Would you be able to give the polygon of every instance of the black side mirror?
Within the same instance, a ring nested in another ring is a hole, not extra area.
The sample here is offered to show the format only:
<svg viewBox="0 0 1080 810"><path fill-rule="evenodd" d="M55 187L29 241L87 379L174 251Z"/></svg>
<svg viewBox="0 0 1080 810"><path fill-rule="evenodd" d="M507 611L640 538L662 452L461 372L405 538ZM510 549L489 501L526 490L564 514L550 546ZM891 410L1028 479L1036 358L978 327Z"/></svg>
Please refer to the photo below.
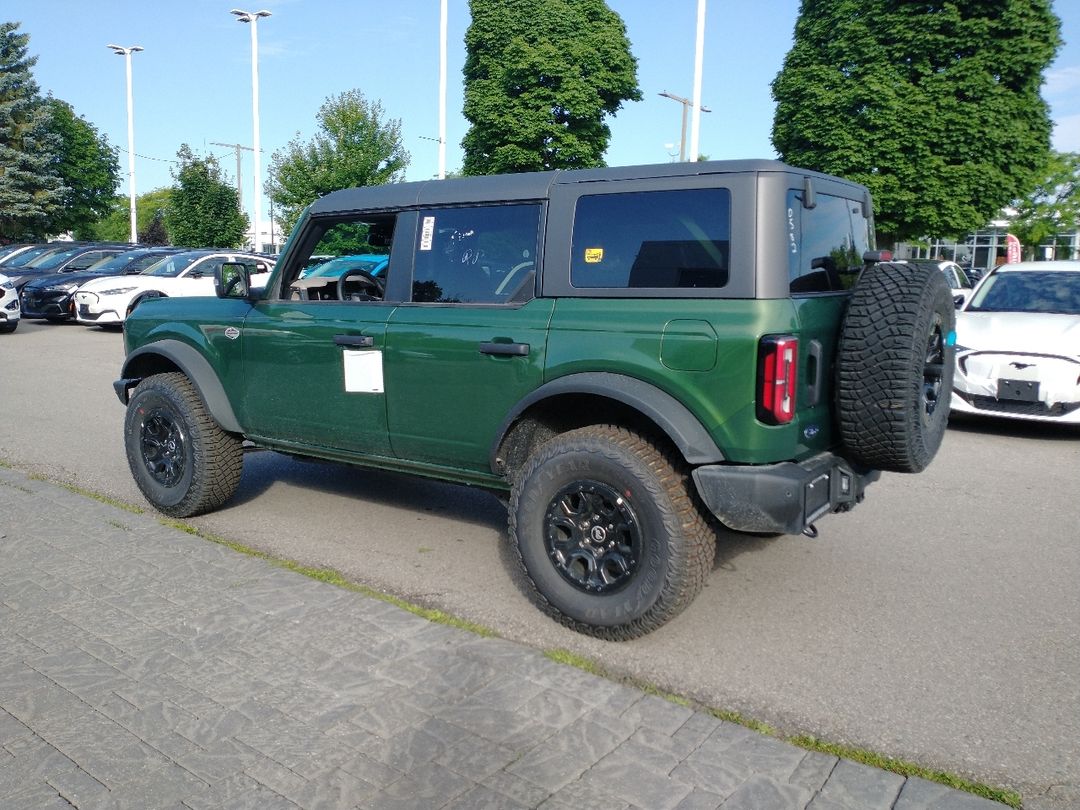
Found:
<svg viewBox="0 0 1080 810"><path fill-rule="evenodd" d="M248 265L240 262L224 262L215 271L215 293L220 298L248 298L250 291L250 270Z"/></svg>

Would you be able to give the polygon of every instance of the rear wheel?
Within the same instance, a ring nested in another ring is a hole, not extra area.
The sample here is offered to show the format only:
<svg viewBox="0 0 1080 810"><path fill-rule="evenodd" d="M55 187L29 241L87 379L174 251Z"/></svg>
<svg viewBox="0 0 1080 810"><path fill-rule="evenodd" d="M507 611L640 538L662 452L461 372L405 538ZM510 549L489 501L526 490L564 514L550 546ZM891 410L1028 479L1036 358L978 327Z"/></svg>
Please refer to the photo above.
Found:
<svg viewBox="0 0 1080 810"><path fill-rule="evenodd" d="M716 540L695 501L688 478L668 454L637 434L615 426L592 426L556 436L533 453L515 480L509 509L511 538L536 601L552 617L575 630L613 641L638 637L664 624L688 606L703 586L712 565Z"/></svg>
<svg viewBox="0 0 1080 810"><path fill-rule="evenodd" d="M866 270L856 285L844 320L838 354L838 410L840 431L848 459L872 468L898 472L920 472L930 463L940 446L947 425L954 370L955 309L950 290L940 269L912 264L882 263Z"/></svg>
<svg viewBox="0 0 1080 810"><path fill-rule="evenodd" d="M125 445L128 462L135 481L148 501L161 512L174 517L187 517L219 508L232 497L239 483L242 471L242 452L240 439L224 431L209 415L198 393L188 378L179 372L153 375L139 383L130 399L125 419Z"/></svg>

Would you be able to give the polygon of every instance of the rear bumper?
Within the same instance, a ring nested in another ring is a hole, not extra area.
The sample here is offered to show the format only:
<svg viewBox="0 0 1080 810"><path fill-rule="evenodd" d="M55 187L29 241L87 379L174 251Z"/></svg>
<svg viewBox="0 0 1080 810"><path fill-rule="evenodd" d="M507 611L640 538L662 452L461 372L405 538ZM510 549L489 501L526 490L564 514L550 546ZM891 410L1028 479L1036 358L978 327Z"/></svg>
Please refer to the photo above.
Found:
<svg viewBox="0 0 1080 810"><path fill-rule="evenodd" d="M708 508L724 525L739 531L800 534L816 520L829 512L847 511L863 500L865 488L880 477L880 471L860 468L831 453L824 453L801 462L784 462L772 465L750 466L708 465L694 469L693 478L700 496Z"/></svg>

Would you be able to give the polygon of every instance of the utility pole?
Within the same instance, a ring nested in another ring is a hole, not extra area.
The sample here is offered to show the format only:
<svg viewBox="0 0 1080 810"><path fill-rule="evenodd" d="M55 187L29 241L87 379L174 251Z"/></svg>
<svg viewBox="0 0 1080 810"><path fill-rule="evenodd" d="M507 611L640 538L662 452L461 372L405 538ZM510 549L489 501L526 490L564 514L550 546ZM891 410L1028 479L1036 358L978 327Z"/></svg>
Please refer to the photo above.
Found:
<svg viewBox="0 0 1080 810"><path fill-rule="evenodd" d="M238 193L238 201L240 209L243 210L243 196L241 180L241 150L254 151L253 147L250 147L239 144L231 144L219 142L210 142L211 144L235 149L236 155L236 182Z"/></svg>
<svg viewBox="0 0 1080 810"><path fill-rule="evenodd" d="M686 147L687 125L688 112L693 104L692 100L663 91L659 95L676 101L682 104L682 123L680 144L679 159L681 162L686 160ZM699 106L700 112L711 112L711 109L703 106ZM697 156L695 153L692 160L697 161Z"/></svg>

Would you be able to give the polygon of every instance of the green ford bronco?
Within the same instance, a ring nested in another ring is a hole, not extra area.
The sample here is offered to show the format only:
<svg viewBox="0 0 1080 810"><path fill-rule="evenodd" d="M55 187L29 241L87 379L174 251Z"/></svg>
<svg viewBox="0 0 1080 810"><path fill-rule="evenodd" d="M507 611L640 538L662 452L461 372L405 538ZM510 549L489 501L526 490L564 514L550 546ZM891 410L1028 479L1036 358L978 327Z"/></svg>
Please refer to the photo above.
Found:
<svg viewBox="0 0 1080 810"><path fill-rule="evenodd" d="M940 271L890 262L874 250L870 196L863 186L771 161L737 161L566 171L393 184L336 191L314 202L301 218L265 288L250 289L248 267L227 264L216 276L217 298L152 299L141 304L125 322L126 358L115 390L127 409L124 441L132 474L147 499L163 513L184 518L228 503L241 478L243 446L434 477L508 495L509 534L537 606L575 630L613 640L649 633L690 604L711 572L719 525L744 532L814 534L819 517L854 507L881 471L918 472L933 459L946 426L953 365L953 301Z"/></svg>

